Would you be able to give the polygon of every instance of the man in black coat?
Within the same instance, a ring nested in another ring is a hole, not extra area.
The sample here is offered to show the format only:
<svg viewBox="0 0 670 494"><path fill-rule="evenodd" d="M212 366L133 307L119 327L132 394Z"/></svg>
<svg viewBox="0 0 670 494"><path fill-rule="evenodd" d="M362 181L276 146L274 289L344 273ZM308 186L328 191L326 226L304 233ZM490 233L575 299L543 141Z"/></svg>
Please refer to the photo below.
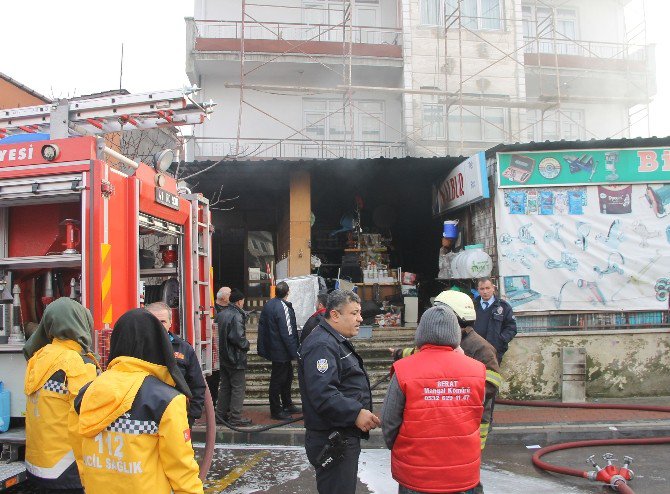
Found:
<svg viewBox="0 0 670 494"><path fill-rule="evenodd" d="M162 324L167 331L172 345L176 362L179 369L191 391L192 397L188 403L187 416L190 428L196 420L201 417L205 399L205 393L207 388L200 363L192 346L180 337L170 331L172 323L172 309L166 304L162 302L154 302L145 308L154 315Z"/></svg>
<svg viewBox="0 0 670 494"><path fill-rule="evenodd" d="M276 296L265 304L260 315L258 326L258 355L272 362L272 366L269 389L269 397L271 417L276 420L285 420L291 418L291 413L299 413L300 409L293 405L291 394L291 387L293 380L293 369L292 360L297 359L298 337L295 313L291 303L286 300L289 294L289 285L285 282L279 282L276 287L275 292Z"/></svg>
<svg viewBox="0 0 670 494"><path fill-rule="evenodd" d="M245 393L246 381L247 353L251 345L246 337L246 322L247 316L243 309L244 305L244 294L236 289L231 291L228 304L216 315L216 321L219 331L219 345L220 379L216 412L217 422L225 421L232 425L239 426L251 425L252 421L242 416L242 411Z"/></svg>
<svg viewBox="0 0 670 494"><path fill-rule="evenodd" d="M361 439L369 439L369 431L380 425L380 420L372 411L372 397L369 379L362 360L349 340L357 334L362 320L360 299L354 292L335 290L329 295L324 318L300 347L298 366L298 374L304 412L305 436L305 448L308 459L316 471L317 490L321 494L352 493L356 491L358 463L361 448ZM338 431L343 443L341 454L324 466L323 459L319 460L320 452L330 443L329 436Z"/></svg>
<svg viewBox="0 0 670 494"><path fill-rule="evenodd" d="M476 320L474 326L475 331L492 345L496 350L498 363L502 365L502 359L504 354L507 350L510 342L515 336L517 332L516 320L513 314L512 307L506 302L495 297L495 286L490 278L480 278L477 283L477 289L480 295L474 302L476 314Z"/></svg>

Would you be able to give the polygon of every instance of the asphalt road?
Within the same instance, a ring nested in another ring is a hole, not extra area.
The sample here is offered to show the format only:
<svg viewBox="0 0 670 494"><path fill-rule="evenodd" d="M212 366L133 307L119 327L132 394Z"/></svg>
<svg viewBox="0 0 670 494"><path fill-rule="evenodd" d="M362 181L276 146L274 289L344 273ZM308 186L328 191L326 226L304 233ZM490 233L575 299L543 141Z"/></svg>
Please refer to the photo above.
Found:
<svg viewBox="0 0 670 494"><path fill-rule="evenodd" d="M260 493L275 494L307 494L316 492L313 468L309 465L302 447L255 445L238 446L218 445L205 488L205 493L244 494ZM484 453L482 469L482 481L486 494L602 494L615 492L608 488L583 479L552 474L535 469L530 461L535 449L525 447L530 445L489 445ZM637 476L630 484L637 494L657 494L670 492L670 477L667 466L670 460L670 449L666 446L628 446L605 448L587 448L553 453L544 457L545 461L580 469L590 470L584 459L594 453L602 466L605 462L599 457L606 452L611 452L621 459L626 455L636 457L632 467ZM361 454L357 494L392 494L397 492L397 485L390 475L390 452L383 449L365 449ZM24 485L8 490L8 494L32 494L37 491ZM196 445L197 454L202 454L202 445Z"/></svg>

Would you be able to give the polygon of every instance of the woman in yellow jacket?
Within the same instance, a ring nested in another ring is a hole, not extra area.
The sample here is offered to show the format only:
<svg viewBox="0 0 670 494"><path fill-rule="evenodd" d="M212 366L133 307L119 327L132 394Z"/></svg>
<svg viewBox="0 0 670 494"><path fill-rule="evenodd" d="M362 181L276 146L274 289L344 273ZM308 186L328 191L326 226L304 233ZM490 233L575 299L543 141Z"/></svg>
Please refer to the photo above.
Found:
<svg viewBox="0 0 670 494"><path fill-rule="evenodd" d="M186 402L191 393L177 366L168 336L159 320L145 309L134 309L121 316L117 322L111 336L108 369L81 391L75 402L75 409L79 414L79 431L83 437L82 444L83 464L82 477L86 493L125 494L145 493L160 494L203 494L203 488L191 443Z"/></svg>
<svg viewBox="0 0 670 494"><path fill-rule="evenodd" d="M28 475L42 492L79 493L83 492L76 461L80 456L77 417L73 410L73 402L82 387L96 377L97 363L90 351L93 321L90 312L79 303L68 298L59 298L47 306L37 330L25 345L24 353L28 361L24 384L24 390L27 396L26 423L26 466Z"/></svg>

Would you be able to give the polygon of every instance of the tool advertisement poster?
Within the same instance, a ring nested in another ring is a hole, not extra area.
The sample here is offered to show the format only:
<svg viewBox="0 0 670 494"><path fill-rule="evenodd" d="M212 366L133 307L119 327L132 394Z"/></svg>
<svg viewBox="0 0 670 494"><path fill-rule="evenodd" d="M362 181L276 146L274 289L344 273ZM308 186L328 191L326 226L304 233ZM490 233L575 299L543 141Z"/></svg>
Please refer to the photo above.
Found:
<svg viewBox="0 0 670 494"><path fill-rule="evenodd" d="M549 187L573 185L597 185L642 183L646 184L670 182L670 148L631 148L627 149L610 149L513 152L497 153L500 188L533 187Z"/></svg>
<svg viewBox="0 0 670 494"><path fill-rule="evenodd" d="M624 311L645 310L654 311L667 309L670 286L670 183L662 184L636 184L500 189L495 200L500 286L501 293L517 312L548 311Z"/></svg>

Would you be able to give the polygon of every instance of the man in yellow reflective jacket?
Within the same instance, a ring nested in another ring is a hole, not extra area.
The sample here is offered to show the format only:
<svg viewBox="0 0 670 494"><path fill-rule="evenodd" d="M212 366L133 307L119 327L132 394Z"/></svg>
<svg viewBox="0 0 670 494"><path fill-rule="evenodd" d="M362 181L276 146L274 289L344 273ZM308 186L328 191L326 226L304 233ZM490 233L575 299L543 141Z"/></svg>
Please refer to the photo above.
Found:
<svg viewBox="0 0 670 494"><path fill-rule="evenodd" d="M74 400L81 388L95 378L98 368L96 360L90 352L93 321L90 312L79 303L69 298L59 298L47 306L37 330L25 345L24 352L28 362L23 389L27 396L26 423L26 466L29 478L44 492L72 493L83 492L76 461L81 458L77 419L72 407Z"/></svg>
<svg viewBox="0 0 670 494"><path fill-rule="evenodd" d="M82 443L84 487L88 493L123 494L145 493L158 494L203 494L203 488L191 443L186 400L192 394L177 366L168 336L159 320L145 309L133 309L119 318L111 335L108 369L89 385L84 387L75 401L75 409L79 414L79 431L83 437Z"/></svg>

